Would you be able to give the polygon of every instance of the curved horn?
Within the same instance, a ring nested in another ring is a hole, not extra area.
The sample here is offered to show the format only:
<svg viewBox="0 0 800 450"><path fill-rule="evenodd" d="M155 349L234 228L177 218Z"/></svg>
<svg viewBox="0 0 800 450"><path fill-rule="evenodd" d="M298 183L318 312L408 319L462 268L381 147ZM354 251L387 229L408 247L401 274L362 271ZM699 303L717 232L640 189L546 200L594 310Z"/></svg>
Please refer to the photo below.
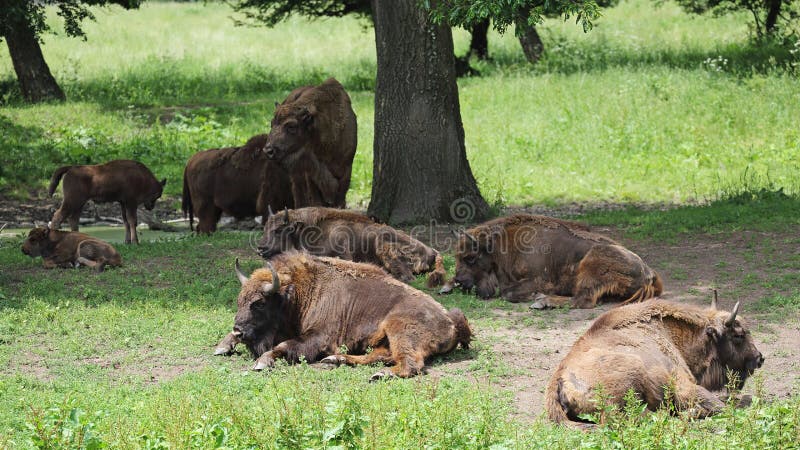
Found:
<svg viewBox="0 0 800 450"><path fill-rule="evenodd" d="M465 231L462 230L461 233L465 236L473 243L477 244L478 242L476 238Z"/></svg>
<svg viewBox="0 0 800 450"><path fill-rule="evenodd" d="M713 296L711 304L711 308L715 310L718 308L718 301L717 303L718 298L717 289L713 289Z"/></svg>
<svg viewBox="0 0 800 450"><path fill-rule="evenodd" d="M247 282L249 278L241 271L241 268L239 264L239 260L240 259L236 258L235 263L235 271L238 278L241 284L243 285Z"/></svg>
<svg viewBox="0 0 800 450"><path fill-rule="evenodd" d="M732 327L739 310L740 306L740 302L737 302L733 308L731 314L728 319L723 323L727 327Z"/></svg>
<svg viewBox="0 0 800 450"><path fill-rule="evenodd" d="M284 218L284 223L285 225L289 223L289 218L288 207L285 207L284 212L285 213Z"/></svg>
<svg viewBox="0 0 800 450"><path fill-rule="evenodd" d="M268 204L268 217L270 217L274 215L274 213L272 209L271 210L271 205Z"/></svg>
<svg viewBox="0 0 800 450"><path fill-rule="evenodd" d="M274 294L279 292L281 285L279 277L277 272L271 264L270 262L266 262L266 267L270 270L272 278L272 283L264 283L262 286L262 290L265 295L269 295Z"/></svg>

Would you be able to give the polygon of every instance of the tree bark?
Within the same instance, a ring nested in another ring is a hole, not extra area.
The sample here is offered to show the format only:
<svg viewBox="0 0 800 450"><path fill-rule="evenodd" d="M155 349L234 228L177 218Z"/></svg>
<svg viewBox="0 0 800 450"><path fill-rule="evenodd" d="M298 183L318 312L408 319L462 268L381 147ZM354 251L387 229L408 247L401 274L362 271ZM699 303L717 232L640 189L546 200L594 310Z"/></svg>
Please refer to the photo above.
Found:
<svg viewBox="0 0 800 450"><path fill-rule="evenodd" d="M489 207L481 196L467 160L454 67L452 34L449 27L432 23L426 11L418 7L418 0L396 0L391 2L372 0L376 39L377 67L375 102L375 127L372 195L368 213L379 220L393 224L427 223L432 220L447 222L466 222L485 218Z"/></svg>
<svg viewBox="0 0 800 450"><path fill-rule="evenodd" d="M5 38L23 97L28 101L33 103L50 100L65 100L65 95L52 75L44 59L40 46L33 29L25 20L21 19L12 24Z"/></svg>
<svg viewBox="0 0 800 450"><path fill-rule="evenodd" d="M518 33L518 38L525 56L529 63L534 64L540 60L544 50L544 45L535 27L529 25L524 23L518 23L515 25L519 28Z"/></svg>
<svg viewBox="0 0 800 450"><path fill-rule="evenodd" d="M474 55L479 59L483 60L488 59L488 31L490 24L489 18L474 25L471 30L471 34L470 49L468 55Z"/></svg>
<svg viewBox="0 0 800 450"><path fill-rule="evenodd" d="M775 29L780 12L782 3L782 0L768 0L767 4L768 8L768 13L765 22L765 28L767 33L772 33Z"/></svg>

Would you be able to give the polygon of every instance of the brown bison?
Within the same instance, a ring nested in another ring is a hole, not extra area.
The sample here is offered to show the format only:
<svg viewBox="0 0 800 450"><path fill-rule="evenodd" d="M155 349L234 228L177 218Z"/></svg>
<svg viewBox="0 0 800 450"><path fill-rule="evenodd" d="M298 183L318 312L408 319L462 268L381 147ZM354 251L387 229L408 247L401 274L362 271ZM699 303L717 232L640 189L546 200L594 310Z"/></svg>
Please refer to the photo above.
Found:
<svg viewBox="0 0 800 450"><path fill-rule="evenodd" d="M106 265L118 267L123 263L121 257L114 247L101 240L79 232L66 232L40 227L31 230L21 249L23 253L31 257L43 256L43 266L48 269L56 267L67 268L82 265L91 267L99 272L103 271Z"/></svg>
<svg viewBox="0 0 800 450"><path fill-rule="evenodd" d="M357 144L357 122L348 94L337 80L330 78L318 86L306 86L295 89L276 109L271 124L271 129L264 150L269 158L278 162L286 169L290 176L295 207L320 206L345 207L345 198L350 182L352 164Z"/></svg>
<svg viewBox="0 0 800 450"><path fill-rule="evenodd" d="M454 283L467 291L475 287L479 297L488 298L495 296L498 288L501 296L513 302L535 300L532 308L556 307L567 304L575 308L593 308L600 299L614 298L627 302L644 300L659 295L662 291L662 282L659 276L643 262L641 258L609 238L590 232L588 228L577 223L541 216L520 214L493 220L468 230L460 235L456 256L456 277L441 290L448 293Z"/></svg>
<svg viewBox="0 0 800 450"><path fill-rule="evenodd" d="M290 181L284 170L275 163L268 160L262 152L268 136L263 134L251 137L244 146L212 149L199 152L190 158L184 171L182 205L183 214L188 213L192 229L194 216L198 217L197 233L207 233L215 232L217 224L223 212L238 219L262 215L271 208L276 210L293 206Z"/></svg>
<svg viewBox="0 0 800 450"><path fill-rule="evenodd" d="M723 400L711 393L733 384L739 390L753 372L762 366L764 358L755 345L745 322L737 317L739 302L730 313L718 310L714 301L711 308L654 300L613 309L601 315L584 335L579 338L550 379L545 395L547 413L550 419L558 423L581 421L581 416L598 412L597 393L600 388L613 404L623 405L626 393L632 389L651 411L666 403L671 403L679 410L686 410L696 417L704 417L718 412L724 405ZM728 374L733 374L735 379L729 381Z"/></svg>
<svg viewBox="0 0 800 450"><path fill-rule="evenodd" d="M468 323L462 312L455 308L448 311L429 296L394 279L379 268L371 265L293 252L278 255L267 263L267 269L258 269L248 277L240 271L237 259L235 270L242 287L237 301L238 307L232 332L216 347L215 354L230 354L238 342L243 342L257 360L253 370L259 370L273 366L275 359L283 358L291 362L304 361L354 365L381 362L392 366L391 371L379 371L371 379L378 379L387 376L410 377L423 371L426 358L450 352L459 344L464 348L468 347L472 334Z"/></svg>
<svg viewBox="0 0 800 450"><path fill-rule="evenodd" d="M367 216L354 212L331 208L309 207L293 210L288 210L271 216L265 224L263 238L259 241L258 250L259 254L266 259L276 254L290 250L302 250L317 256L330 256L352 261L371 263L382 267L394 277L405 282L414 281L415 274L431 272L428 278L428 287L441 285L446 275L441 254L402 231L374 222Z"/></svg>
<svg viewBox="0 0 800 450"><path fill-rule="evenodd" d="M61 206L54 214L49 227L58 230L63 220L68 219L72 231L77 231L81 210L89 199L99 203L117 202L121 205L123 222L125 226L125 243L139 243L136 229L137 223L137 206L143 204L147 210L153 210L156 201L161 195L167 180L158 181L149 169L142 163L130 160L116 160L103 164L91 165L64 166L57 169L52 176L49 189L49 196L53 195L63 176L63 200Z"/></svg>

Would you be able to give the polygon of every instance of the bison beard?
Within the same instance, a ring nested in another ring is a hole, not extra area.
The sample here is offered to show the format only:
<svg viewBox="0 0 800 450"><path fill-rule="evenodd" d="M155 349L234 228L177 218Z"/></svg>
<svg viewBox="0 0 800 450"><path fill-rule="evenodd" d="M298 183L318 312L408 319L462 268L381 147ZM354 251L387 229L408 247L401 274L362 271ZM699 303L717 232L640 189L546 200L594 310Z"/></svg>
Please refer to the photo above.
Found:
<svg viewBox="0 0 800 450"><path fill-rule="evenodd" d="M273 258L266 269L256 270L249 278L240 272L237 261L236 272L242 286L237 302L238 307L233 330L217 347L215 354L231 353L238 342L244 342L256 359L255 370L271 367L279 357L293 363L302 360L312 363L318 361L330 364L366 364L382 362L392 366L391 371L375 373L373 379L389 376L410 377L422 372L427 357L450 352L458 345L468 348L472 333L466 318L457 308L447 311L427 295L395 280L377 267L330 258L320 258L298 253L284 253ZM348 348L348 354L337 353L342 346Z"/></svg>

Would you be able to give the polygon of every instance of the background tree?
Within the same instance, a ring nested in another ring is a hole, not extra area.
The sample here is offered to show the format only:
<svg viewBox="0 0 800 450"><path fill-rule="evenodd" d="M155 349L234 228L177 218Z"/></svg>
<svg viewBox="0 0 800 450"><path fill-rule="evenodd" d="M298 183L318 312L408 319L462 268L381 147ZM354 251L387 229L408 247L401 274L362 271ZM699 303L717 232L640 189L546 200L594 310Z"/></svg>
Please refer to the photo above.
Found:
<svg viewBox="0 0 800 450"><path fill-rule="evenodd" d="M774 34L779 29L781 20L786 24L797 24L800 19L800 11L796 0L675 0L686 12L701 14L709 12L715 15L721 15L733 12L747 11L752 15L754 28L758 38Z"/></svg>
<svg viewBox="0 0 800 450"><path fill-rule="evenodd" d="M21 0L0 0L0 38L6 41L22 95L27 101L34 102L49 100L65 100L65 95L52 75L40 48L41 34L51 30L45 19L45 5L53 5L63 19L65 32L68 36L86 38L80 26L84 19L95 19L88 6L117 4L129 9L139 6L141 0L65 0L43 1Z"/></svg>
<svg viewBox="0 0 800 450"><path fill-rule="evenodd" d="M430 221L466 221L483 219L488 213L488 206L479 191L467 160L454 63L451 24L468 25L489 17L501 31L525 12L529 24L540 22L543 10L529 0L497 0L444 2L413 0L372 0L371 9L374 24L377 56L373 180L369 214L382 221L394 224L420 223ZM310 16L338 16L351 12L366 13L360 4L352 1L240 0L234 7L250 17L272 25L294 13ZM594 0L555 0L566 16L576 16L585 29L591 28L591 21L599 15Z"/></svg>

